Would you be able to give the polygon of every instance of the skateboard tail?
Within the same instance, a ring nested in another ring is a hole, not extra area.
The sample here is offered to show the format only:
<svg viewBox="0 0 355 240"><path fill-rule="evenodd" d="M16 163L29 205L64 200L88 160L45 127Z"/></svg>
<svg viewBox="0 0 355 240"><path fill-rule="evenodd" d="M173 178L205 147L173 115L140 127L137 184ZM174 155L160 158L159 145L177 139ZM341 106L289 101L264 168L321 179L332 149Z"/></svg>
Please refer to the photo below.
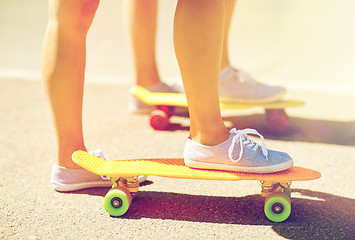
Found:
<svg viewBox="0 0 355 240"><path fill-rule="evenodd" d="M98 157L92 155L84 151L78 150L80 151L77 151L72 154L72 160L81 167L89 171L98 175L102 175L100 170L105 163L106 161Z"/></svg>
<svg viewBox="0 0 355 240"><path fill-rule="evenodd" d="M144 88L139 86L136 86L130 89L131 93L135 96L140 100L145 103L152 106L161 106L159 105L174 106L187 107L187 102L185 94L177 93L154 93Z"/></svg>

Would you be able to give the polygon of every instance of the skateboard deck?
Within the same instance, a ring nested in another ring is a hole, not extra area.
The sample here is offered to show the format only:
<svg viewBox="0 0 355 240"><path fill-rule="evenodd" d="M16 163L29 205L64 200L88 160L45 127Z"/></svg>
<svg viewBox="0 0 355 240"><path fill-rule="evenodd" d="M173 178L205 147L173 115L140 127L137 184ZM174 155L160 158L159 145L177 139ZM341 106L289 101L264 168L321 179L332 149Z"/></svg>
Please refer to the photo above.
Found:
<svg viewBox="0 0 355 240"><path fill-rule="evenodd" d="M159 93L151 92L143 87L137 86L131 87L131 93L146 104L154 106L158 106L162 105L171 106L188 107L187 102L185 94L179 93ZM259 108L259 107L267 109L277 109L291 107L299 107L305 104L303 101L295 100L282 100L265 103L261 102L249 103L245 103L234 101L225 101L221 98L220 105L221 109L242 109Z"/></svg>
<svg viewBox="0 0 355 240"><path fill-rule="evenodd" d="M73 154L73 160L80 166L98 175L104 175L110 177L123 177L143 175L147 175L174 178L194 179L215 180L226 180L230 181L243 180L274 181L300 181L313 180L320 177L320 173L314 170L295 166L287 170L279 172L263 174L257 173L247 173L217 170L206 170L190 168L185 165L183 158L167 158L145 159L115 160L109 162L83 151L78 151Z"/></svg>
<svg viewBox="0 0 355 240"><path fill-rule="evenodd" d="M179 93L157 93L151 92L144 88L139 86L135 86L131 88L131 93L144 103L156 107L156 111L153 111L150 118L150 123L153 128L157 130L167 130L170 124L169 118L174 115L174 107L188 107L185 94ZM259 102L251 103L243 103L235 101L224 101L221 98L220 103L220 109L239 110L257 108L265 108L266 118L269 130L276 133L281 133L286 130L288 117L284 110L286 108L293 108L303 106L305 102L297 100L289 100L285 99L266 103Z"/></svg>
<svg viewBox="0 0 355 240"><path fill-rule="evenodd" d="M234 172L231 171L195 169L185 166L183 158L162 158L140 159L120 160L106 161L83 151L78 151L72 154L73 161L87 170L96 174L105 176L113 181L113 187L106 196L104 202L105 209L111 216L120 216L126 213L131 203L132 199L131 195L137 193L139 188L137 177L140 175L151 175L163 177L189 179L218 180L234 181L243 180L256 180L262 182L262 188L261 195L267 197L265 204L265 213L268 218L273 221L278 222L286 220L290 214L291 210L290 195L290 185L292 181L299 181L314 180L320 178L321 174L317 171L305 168L293 166L292 168L279 172L262 174ZM284 211L280 212L279 208L273 209L278 203ZM114 203L112 199L116 199L119 203Z"/></svg>

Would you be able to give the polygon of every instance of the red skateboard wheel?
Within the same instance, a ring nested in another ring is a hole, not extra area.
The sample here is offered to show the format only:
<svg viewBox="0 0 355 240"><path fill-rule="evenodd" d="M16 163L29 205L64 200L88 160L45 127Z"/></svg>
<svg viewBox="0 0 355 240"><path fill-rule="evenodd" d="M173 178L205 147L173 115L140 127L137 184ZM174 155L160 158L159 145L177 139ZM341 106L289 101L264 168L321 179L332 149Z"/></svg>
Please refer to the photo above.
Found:
<svg viewBox="0 0 355 240"><path fill-rule="evenodd" d="M157 109L153 111L150 116L150 124L153 129L158 130L165 130L169 127L170 123L168 114L162 110Z"/></svg>

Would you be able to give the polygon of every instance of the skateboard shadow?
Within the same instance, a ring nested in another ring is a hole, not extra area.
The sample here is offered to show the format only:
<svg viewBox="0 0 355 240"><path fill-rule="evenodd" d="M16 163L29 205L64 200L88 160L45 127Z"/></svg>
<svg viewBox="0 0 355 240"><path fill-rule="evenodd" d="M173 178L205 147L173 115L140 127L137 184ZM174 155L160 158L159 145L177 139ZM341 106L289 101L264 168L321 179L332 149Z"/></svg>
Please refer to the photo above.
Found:
<svg viewBox="0 0 355 240"><path fill-rule="evenodd" d="M269 139L291 141L296 141L342 145L347 146L355 146L355 121L335 121L311 119L299 118L290 116L287 130L281 134L271 132L267 129L267 125L264 114L252 114L254 115L236 116L228 116L223 118L231 128L243 129L248 128L253 128L258 130L265 137ZM176 121L171 123L166 131L188 131L190 127L181 124ZM179 116L182 117L189 117L187 116Z"/></svg>
<svg viewBox="0 0 355 240"><path fill-rule="evenodd" d="M288 239L351 239L355 233L355 199L347 198L325 193L302 189L292 189L292 211L290 216L284 223L273 223L266 218L263 211L264 203L264 199L258 194L239 197L205 196L166 192L146 191L142 190L134 199L132 204L127 213L119 218L132 219L140 219L144 218L155 219L163 219L207 223L227 224L260 225L271 226L275 232ZM110 188L93 188L74 192L70 194L85 194L104 197Z"/></svg>
<svg viewBox="0 0 355 240"><path fill-rule="evenodd" d="M355 199L347 198L321 192L317 192L304 189L293 189L292 194L296 193L304 197L310 197L314 199L312 200L301 198L292 198L292 212L290 217L286 222L281 225L277 224L273 224L273 230L283 237L290 239L354 239L355 233Z"/></svg>
<svg viewBox="0 0 355 240"><path fill-rule="evenodd" d="M292 192L307 198L292 198L292 211L291 215L287 221L282 223L271 223L265 216L263 211L264 199L259 195L250 195L242 197L200 196L183 194L160 192L141 192L135 199L129 210L122 218L131 219L139 219L143 218L160 219L209 223L230 224L257 225L266 225L270 226L280 235L286 238L293 239L349 239L354 236L355 222L355 200L324 193L300 189L294 189Z"/></svg>
<svg viewBox="0 0 355 240"><path fill-rule="evenodd" d="M298 118L290 116L289 118L288 129L283 134L276 134L268 131L265 119L265 115L261 114L256 114L252 115L242 116L225 117L224 120L234 127L239 128L237 129L252 128L257 129L265 138L278 140L295 141L331 144L349 146L355 146L355 121L335 121L312 119Z"/></svg>

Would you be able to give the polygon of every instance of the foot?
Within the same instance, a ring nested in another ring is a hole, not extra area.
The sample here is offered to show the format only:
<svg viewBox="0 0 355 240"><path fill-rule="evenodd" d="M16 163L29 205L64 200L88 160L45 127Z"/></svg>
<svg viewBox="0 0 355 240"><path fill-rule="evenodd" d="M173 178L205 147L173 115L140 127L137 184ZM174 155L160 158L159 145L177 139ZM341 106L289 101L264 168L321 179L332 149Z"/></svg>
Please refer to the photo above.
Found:
<svg viewBox="0 0 355 240"><path fill-rule="evenodd" d="M128 105L129 110L133 113L146 114L147 114L151 113L155 108L152 106L146 104L141 101L136 97L132 95ZM170 86L162 82L158 84L150 87L145 88L151 92L155 92L174 93L179 93L183 92L182 88L180 89L179 87L175 86L174 85Z"/></svg>
<svg viewBox="0 0 355 240"><path fill-rule="evenodd" d="M111 187L112 183L109 179L103 176L99 176L84 169L77 169L67 168L55 165L54 165L52 169L51 179L51 183L54 189L61 192L66 192L96 187ZM98 157L104 160L108 160L107 158L101 150L94 151L90 151L89 153ZM147 178L147 176L139 176L138 180L139 183L144 182Z"/></svg>
<svg viewBox="0 0 355 240"><path fill-rule="evenodd" d="M220 78L219 87L220 99L224 101L235 101L245 103L265 102L269 102L278 100L284 96L286 92L284 88L276 86L269 86L258 82L247 73L242 70L238 70L232 67L233 66L229 66L220 71Z"/></svg>
<svg viewBox="0 0 355 240"><path fill-rule="evenodd" d="M200 144L189 139L186 144L184 154L185 163L188 167L204 169L213 169L255 173L268 173L281 171L292 167L293 161L291 157L286 153L270 150L268 150L265 145L263 136L253 129L247 129L241 130L231 129L229 138L225 141L215 146L208 146ZM258 135L261 139L261 146L249 138L248 134Z"/></svg>

